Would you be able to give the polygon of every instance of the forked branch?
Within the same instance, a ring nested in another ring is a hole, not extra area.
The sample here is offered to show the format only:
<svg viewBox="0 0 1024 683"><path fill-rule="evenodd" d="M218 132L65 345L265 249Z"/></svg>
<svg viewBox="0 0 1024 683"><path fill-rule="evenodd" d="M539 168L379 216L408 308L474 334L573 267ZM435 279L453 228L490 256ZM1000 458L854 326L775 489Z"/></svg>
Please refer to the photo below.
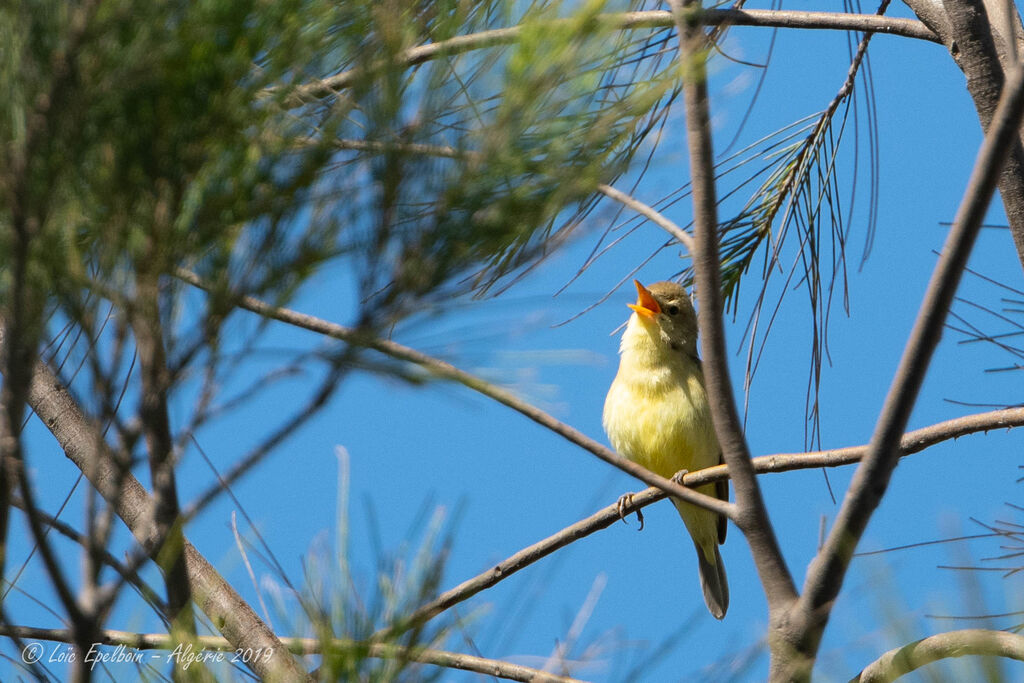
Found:
<svg viewBox="0 0 1024 683"><path fill-rule="evenodd" d="M793 651L804 656L804 661L791 660L799 669L773 670L777 678L803 677L813 660L832 605L839 593L853 553L874 511L881 501L900 455L899 442L912 410L932 356L941 336L950 305L996 186L1004 161L1013 141L1017 140L1024 103L1024 69L1018 67L1008 82L979 153L969 182L943 251L939 258L889 392L883 405L868 451L854 476L833 528L820 552L810 566L803 594L790 619Z"/></svg>

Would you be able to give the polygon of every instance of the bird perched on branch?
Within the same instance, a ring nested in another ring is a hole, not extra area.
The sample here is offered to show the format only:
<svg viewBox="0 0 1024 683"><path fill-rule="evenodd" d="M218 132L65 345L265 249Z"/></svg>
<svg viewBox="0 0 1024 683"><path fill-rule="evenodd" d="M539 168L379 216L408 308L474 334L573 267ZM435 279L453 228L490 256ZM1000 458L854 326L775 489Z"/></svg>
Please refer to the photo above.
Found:
<svg viewBox="0 0 1024 683"><path fill-rule="evenodd" d="M720 464L721 452L713 426L697 346L697 324L695 311L685 288L675 282L658 282L647 288L634 280L638 294L637 303L628 305L633 311L621 340L619 369L607 395L603 415L604 428L614 448L621 454L657 474L669 478L682 470L693 471ZM723 563L718 547L726 537L726 519L716 513L679 500L672 499L690 534L697 550L700 581L707 607L715 618L722 619L728 607L728 587ZM696 488L700 493L728 500L728 483L724 480Z"/></svg>

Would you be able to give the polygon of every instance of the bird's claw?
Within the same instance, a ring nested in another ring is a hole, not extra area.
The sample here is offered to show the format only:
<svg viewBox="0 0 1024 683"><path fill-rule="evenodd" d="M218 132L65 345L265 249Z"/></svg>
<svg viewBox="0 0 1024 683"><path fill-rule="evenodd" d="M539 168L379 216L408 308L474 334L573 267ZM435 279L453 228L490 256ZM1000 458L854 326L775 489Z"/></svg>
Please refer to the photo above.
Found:
<svg viewBox="0 0 1024 683"><path fill-rule="evenodd" d="M616 504L616 510L620 519L626 524L626 515L625 508L632 503L634 493L626 493L619 498Z"/></svg>
<svg viewBox="0 0 1024 683"><path fill-rule="evenodd" d="M670 480L680 485L683 485L683 480L689 471L685 469L681 470L672 476Z"/></svg>
<svg viewBox="0 0 1024 683"><path fill-rule="evenodd" d="M626 493L619 498L616 504L616 509L619 517L623 522L628 524L626 518L627 514L625 510L626 507L632 504L634 493ZM641 510L637 508L636 512L638 523L638 531L642 530L644 526L644 518Z"/></svg>

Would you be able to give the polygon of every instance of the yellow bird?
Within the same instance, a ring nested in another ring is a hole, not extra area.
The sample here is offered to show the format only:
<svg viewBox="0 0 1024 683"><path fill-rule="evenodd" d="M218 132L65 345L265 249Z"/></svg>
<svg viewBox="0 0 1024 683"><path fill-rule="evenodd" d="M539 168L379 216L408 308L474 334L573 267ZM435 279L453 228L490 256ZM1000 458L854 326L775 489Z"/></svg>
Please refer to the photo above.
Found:
<svg viewBox="0 0 1024 683"><path fill-rule="evenodd" d="M638 293L637 304L627 304L633 311L621 340L619 369L606 398L603 414L603 425L612 445L618 452L662 477L671 477L680 470L693 471L720 464L721 452L713 426L697 346L697 324L695 311L685 288L675 282L658 282L647 288L634 280ZM729 598L727 580L718 545L725 541L727 519L708 510L672 499L693 540L697 551L700 580L706 605L715 618L722 619L727 611ZM722 481L697 488L701 493L728 500L728 482Z"/></svg>

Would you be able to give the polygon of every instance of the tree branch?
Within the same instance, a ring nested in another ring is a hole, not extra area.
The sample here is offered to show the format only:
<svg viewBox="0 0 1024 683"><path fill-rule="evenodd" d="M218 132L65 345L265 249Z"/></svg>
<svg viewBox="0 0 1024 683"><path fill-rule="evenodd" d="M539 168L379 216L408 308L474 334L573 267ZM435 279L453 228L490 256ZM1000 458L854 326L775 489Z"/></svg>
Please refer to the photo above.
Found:
<svg viewBox="0 0 1024 683"><path fill-rule="evenodd" d="M415 628L452 607L468 599L560 549L614 524L625 516L667 497L665 491L652 487L635 494L622 506L612 504L540 541L524 548L479 574L446 591L410 614L403 622L401 628ZM901 456L917 453L941 442L978 432L1024 426L1024 408L1014 408L964 416L905 433L900 443ZM796 454L776 454L757 457L752 460L754 472L761 474L826 467L837 467L859 462L868 450L868 445L857 446ZM720 465L687 473L682 479L683 485L694 488L728 478L728 465ZM383 638L390 630L381 630L370 639Z"/></svg>
<svg viewBox="0 0 1024 683"><path fill-rule="evenodd" d="M577 679L551 674L544 671L499 660L422 647L406 647L397 645L340 639L325 640L314 638L282 638L281 642L294 654L323 654L327 652L346 652L379 659L402 659L441 667L468 671L510 680L538 683L579 683ZM96 644L138 650L175 650L180 643L163 633L142 633L105 629L98 634ZM68 629L49 629L12 625L0 625L0 635L25 639L67 643L74 642ZM204 650L228 653L238 649L237 645L222 637L212 636L197 636L194 642Z"/></svg>
<svg viewBox="0 0 1024 683"><path fill-rule="evenodd" d="M149 265L137 264L136 299L128 308L131 327L134 333L139 360L142 391L140 399L140 419L148 450L154 504L153 511L160 549L154 559L164 571L168 607L173 629L182 629L183 634L194 636L196 632L187 572L182 551L184 540L176 482L174 444L170 423L168 396L171 383L164 344L159 303L159 274ZM156 263L157 253L150 254L151 263ZM154 242L149 248L155 253L157 248Z"/></svg>
<svg viewBox="0 0 1024 683"><path fill-rule="evenodd" d="M873 15L779 10L698 10L691 12L699 24L712 26L731 25L872 32L885 33L940 43L939 37L922 22L906 19ZM515 26L484 31L410 48L398 60L409 67L440 57L512 43L519 39L523 26ZM365 73L358 68L348 70L327 78L297 87L285 101L285 106L294 107L335 93L352 85ZM603 28L624 30L667 27L674 26L671 12L653 10L607 14L599 17L595 25Z"/></svg>
<svg viewBox="0 0 1024 683"><path fill-rule="evenodd" d="M941 659L970 655L981 656L995 656L1024 661L1024 635L1002 631L981 629L966 629L937 634L889 651L863 669L850 683L889 683L910 672Z"/></svg>
<svg viewBox="0 0 1024 683"><path fill-rule="evenodd" d="M750 460L750 456L732 392L722 317L723 307L719 256L717 206L706 75L706 38L700 26L686 17L686 7L677 0L670 0L680 39L680 69L683 85L693 207L694 243L693 261L699 306L698 317L705 381L715 430L734 483L737 513L735 521L747 539L772 613L796 599L795 585L782 556Z"/></svg>
<svg viewBox="0 0 1024 683"><path fill-rule="evenodd" d="M1003 163L1013 140L1017 139L1021 115L1024 110L1024 69L1018 67L1004 92L990 129L981 147L963 199L933 274L892 384L881 411L868 451L854 476L835 523L823 547L810 566L803 594L792 614L790 636L797 638L789 644L808 659L796 665L807 666L813 660L832 605L840 590L853 552L884 493L900 455L899 443L934 351L940 339L948 310L994 190ZM807 671L776 671L780 677L809 675Z"/></svg>
<svg viewBox="0 0 1024 683"><path fill-rule="evenodd" d="M665 216L648 205L623 192L606 184L598 184L597 191L633 210L651 221L674 237L692 254L694 250L693 239L691 235Z"/></svg>
<svg viewBox="0 0 1024 683"><path fill-rule="evenodd" d="M347 327L285 308L273 306L259 299L246 295L237 295L236 302L239 307L266 317L385 354L393 358L419 365L435 377L457 382L519 412L535 422L595 455L602 460L651 486L655 486L674 496L731 518L736 512L732 504L687 488L651 472L540 409L519 398L510 392L456 367L451 364L395 342L377 337L357 329ZM193 272L179 268L174 275L196 287L209 291L209 286Z"/></svg>
<svg viewBox="0 0 1024 683"><path fill-rule="evenodd" d="M140 483L122 468L102 437L100 430L85 418L61 381L43 363L38 362L34 367L28 400L30 406L55 437L66 455L89 479L92 484L115 509L142 547L154 558L159 551L159 535L153 522L152 501ZM194 600L234 647L265 649L272 654L266 661L249 662L259 676L276 680L305 680L306 672L296 660L289 656L275 635L193 546L185 539L183 551Z"/></svg>
<svg viewBox="0 0 1024 683"><path fill-rule="evenodd" d="M989 18L983 0L906 0L907 5L936 32L965 76L967 86L983 130L989 131L1007 74L1012 67L1016 51L1004 43L1002 52L995 38L999 35ZM1024 148L1019 135L1016 139L1008 140L1009 153L999 178L998 187L1020 263L1024 269ZM1021 25L1019 17L1014 9L1011 24Z"/></svg>

